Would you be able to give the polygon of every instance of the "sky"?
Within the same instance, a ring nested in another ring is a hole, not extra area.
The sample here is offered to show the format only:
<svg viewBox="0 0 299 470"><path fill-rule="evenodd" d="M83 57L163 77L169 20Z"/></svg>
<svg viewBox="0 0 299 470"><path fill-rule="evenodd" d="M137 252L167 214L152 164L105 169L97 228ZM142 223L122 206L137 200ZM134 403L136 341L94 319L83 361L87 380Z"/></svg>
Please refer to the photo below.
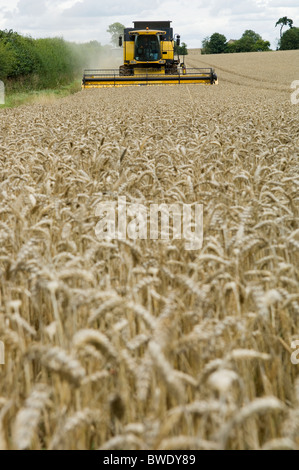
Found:
<svg viewBox="0 0 299 470"><path fill-rule="evenodd" d="M134 20L171 20L174 32L181 35L181 41L185 42L189 48L197 48L201 47L203 39L217 32L225 35L227 39L239 39L247 28L260 34L264 40L270 41L272 49L276 49L279 33L279 27L275 27L276 20L284 16L293 19L294 25L299 27L299 0L149 0L18 0L0 0L0 29L12 29L22 34L27 34L34 38L58 36L70 41L81 42L96 40L103 44L109 44L111 38L107 30L110 24L119 22L130 28Z"/></svg>

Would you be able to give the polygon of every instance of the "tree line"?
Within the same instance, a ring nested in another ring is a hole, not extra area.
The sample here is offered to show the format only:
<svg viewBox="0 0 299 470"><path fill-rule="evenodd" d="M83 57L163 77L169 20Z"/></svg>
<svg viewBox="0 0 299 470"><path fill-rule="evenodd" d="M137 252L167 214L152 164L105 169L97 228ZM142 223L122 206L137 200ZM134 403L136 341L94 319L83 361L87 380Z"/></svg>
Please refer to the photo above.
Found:
<svg viewBox="0 0 299 470"><path fill-rule="evenodd" d="M205 38L202 42L202 54L213 54L228 53L245 52L249 52L270 51L270 41L264 41L261 36L257 33L251 30L246 30L242 36L239 40L232 40L228 42L225 36L219 33L215 33L210 37Z"/></svg>
<svg viewBox="0 0 299 470"><path fill-rule="evenodd" d="M285 16L281 18L276 22L275 27L280 25L280 39L278 44L279 48L279 50L286 50L299 49L299 28L293 26L293 20ZM290 28L282 34L282 30L284 26L288 26Z"/></svg>
<svg viewBox="0 0 299 470"><path fill-rule="evenodd" d="M202 42L202 54L215 54L226 53L249 52L253 52L270 51L270 42L265 40L257 33L252 30L246 30L240 39L227 41L227 39L224 35L217 32L211 35L211 37L206 37ZM281 17L274 26L280 26L280 39L278 45L279 50L299 49L299 28L293 27L293 20L286 17ZM284 26L289 26L289 29L282 34L282 30Z"/></svg>
<svg viewBox="0 0 299 470"><path fill-rule="evenodd" d="M0 30L0 80L4 81L8 90L14 90L56 88L70 83L76 78L82 75L82 68L89 67L93 62L95 69L99 64L99 58L101 54L111 47L103 46L98 41L91 41L87 43L80 44L68 42L61 38L52 38L34 39L27 36L23 36L12 30Z"/></svg>

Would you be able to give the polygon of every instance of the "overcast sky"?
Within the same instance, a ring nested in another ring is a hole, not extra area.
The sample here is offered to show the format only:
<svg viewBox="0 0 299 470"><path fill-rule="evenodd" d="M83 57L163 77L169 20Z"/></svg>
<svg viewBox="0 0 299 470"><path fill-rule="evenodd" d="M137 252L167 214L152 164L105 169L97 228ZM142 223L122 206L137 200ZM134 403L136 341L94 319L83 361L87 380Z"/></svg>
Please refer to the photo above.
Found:
<svg viewBox="0 0 299 470"><path fill-rule="evenodd" d="M281 17L286 16L294 20L294 25L299 27L299 0L125 0L7 0L0 0L0 29L12 29L23 34L28 34L33 37L46 37L61 36L68 40L79 42L97 40L103 44L109 44L110 36L106 31L109 25L115 22L120 22L129 28L134 20L172 20L172 25L176 33L180 34L183 41L191 48L201 47L202 39L216 32L223 34L229 39L238 39L246 29L252 29L261 35L265 40L269 40L275 50L279 36L279 27L274 28L276 21Z"/></svg>

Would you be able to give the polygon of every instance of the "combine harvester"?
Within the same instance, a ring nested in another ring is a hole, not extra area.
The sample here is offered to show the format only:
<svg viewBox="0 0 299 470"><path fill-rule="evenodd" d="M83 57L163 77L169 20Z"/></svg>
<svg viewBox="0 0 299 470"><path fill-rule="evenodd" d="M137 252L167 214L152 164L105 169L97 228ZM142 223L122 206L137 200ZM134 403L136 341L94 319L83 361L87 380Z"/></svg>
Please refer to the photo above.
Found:
<svg viewBox="0 0 299 470"><path fill-rule="evenodd" d="M174 45L180 46L180 35L173 36L173 29L171 26L171 21L150 21L146 22L142 21L138 21L134 23L134 28L126 28L124 31L124 41L122 36L119 37L119 46L124 48L124 63L116 70L104 69L100 70L85 70L82 82L82 88L91 88L116 87L138 85L203 84L218 84L217 77L213 68L202 68L190 69L186 68L184 61L181 64L179 56L175 60Z"/></svg>

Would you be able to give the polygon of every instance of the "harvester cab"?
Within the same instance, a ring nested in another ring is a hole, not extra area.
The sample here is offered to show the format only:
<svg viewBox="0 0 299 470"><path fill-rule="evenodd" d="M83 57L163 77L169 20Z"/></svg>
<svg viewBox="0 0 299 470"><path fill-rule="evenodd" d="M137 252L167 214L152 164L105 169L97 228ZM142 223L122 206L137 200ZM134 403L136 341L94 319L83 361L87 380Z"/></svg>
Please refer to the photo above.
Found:
<svg viewBox="0 0 299 470"><path fill-rule="evenodd" d="M180 63L179 54L175 59L175 43L179 51L180 41L180 35L173 35L173 29L171 26L171 21L152 21L148 22L140 21L134 21L134 28L125 28L123 36L119 36L119 46L123 48L124 59L122 64L118 70L85 70L82 83L82 88L95 88L117 86L136 85L171 84L196 83L213 84L217 82L217 77L213 68L204 68L190 69L186 68L185 63Z"/></svg>

